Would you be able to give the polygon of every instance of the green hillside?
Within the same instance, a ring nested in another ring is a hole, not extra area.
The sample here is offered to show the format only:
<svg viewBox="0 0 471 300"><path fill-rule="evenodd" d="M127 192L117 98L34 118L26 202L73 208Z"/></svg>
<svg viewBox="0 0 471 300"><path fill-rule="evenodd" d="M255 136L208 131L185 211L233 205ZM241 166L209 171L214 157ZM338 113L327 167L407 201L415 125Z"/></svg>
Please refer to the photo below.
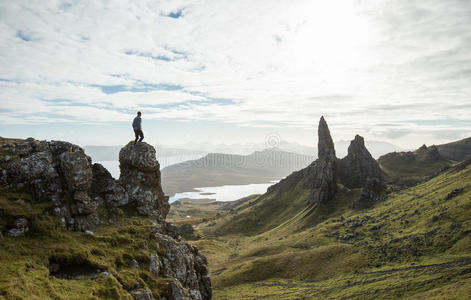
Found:
<svg viewBox="0 0 471 300"><path fill-rule="evenodd" d="M443 157L439 152L435 146L426 147L425 145L420 148L412 152L394 152L381 156L378 160L379 165L385 174L387 180L391 181L397 184L401 184L410 185L427 179L447 167L451 165L451 162Z"/></svg>
<svg viewBox="0 0 471 300"><path fill-rule="evenodd" d="M318 298L383 299L411 297L415 299L442 299L445 292L449 299L462 299L471 295L471 218L468 213L471 208L471 164L462 164L416 186L390 194L388 199L375 205L372 209L356 211L349 208L349 203L358 195L356 190L340 192L331 207L303 207L306 191L298 186L277 199L272 192L238 206L234 210L199 225L196 230L206 238L195 242L209 259L216 299L255 299L264 298L275 299ZM452 199L446 196L457 189ZM270 205L275 212L267 213Z"/></svg>
<svg viewBox="0 0 471 300"><path fill-rule="evenodd" d="M460 161L471 158L471 137L450 143L437 146L438 150L442 156L449 160Z"/></svg>

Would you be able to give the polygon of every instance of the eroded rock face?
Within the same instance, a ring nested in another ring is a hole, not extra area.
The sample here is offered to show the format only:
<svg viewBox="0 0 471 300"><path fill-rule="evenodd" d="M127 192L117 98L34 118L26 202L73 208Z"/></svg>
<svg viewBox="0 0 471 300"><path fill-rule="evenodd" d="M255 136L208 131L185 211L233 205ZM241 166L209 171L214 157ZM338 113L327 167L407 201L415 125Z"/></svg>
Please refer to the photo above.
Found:
<svg viewBox="0 0 471 300"><path fill-rule="evenodd" d="M153 275L175 278L173 287L172 285L172 292L174 295L174 299L210 299L212 294L211 283L207 266L207 262L205 257L199 253L197 248L185 242L181 242L168 235L158 233L154 234L157 240L156 247L166 254L162 256L155 255L151 255L151 262L150 267Z"/></svg>
<svg viewBox="0 0 471 300"><path fill-rule="evenodd" d="M127 192L122 185L120 185L118 181L113 178L107 169L100 164L95 163L92 167L93 178L92 185L92 193L102 198L108 206L115 207L119 207L127 205L129 201L128 193Z"/></svg>
<svg viewBox="0 0 471 300"><path fill-rule="evenodd" d="M164 220L170 208L168 201L168 197L164 195L161 186L161 180L160 167L155 157L156 153L154 147L144 142L135 145L131 143L121 149L119 156L120 166L121 171L119 180L121 184L125 189L129 196L129 202L134 204L138 213L145 216L150 216L155 214L160 215Z"/></svg>
<svg viewBox="0 0 471 300"><path fill-rule="evenodd" d="M368 178L373 178L382 179L383 177L382 172L377 162L371 155L365 146L363 137L356 135L354 140L351 143L348 149L348 155L338 162L339 179L341 183L350 188L360 188L365 186Z"/></svg>

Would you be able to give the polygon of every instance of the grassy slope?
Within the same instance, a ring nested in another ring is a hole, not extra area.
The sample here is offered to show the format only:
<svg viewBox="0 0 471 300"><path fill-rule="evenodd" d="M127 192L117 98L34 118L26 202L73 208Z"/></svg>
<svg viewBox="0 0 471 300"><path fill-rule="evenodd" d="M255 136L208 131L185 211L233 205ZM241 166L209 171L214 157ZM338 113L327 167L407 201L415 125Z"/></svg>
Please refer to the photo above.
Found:
<svg viewBox="0 0 471 300"><path fill-rule="evenodd" d="M379 158L378 161L380 167L384 172L386 176L386 179L400 184L404 184L408 185L425 180L445 167L449 166L450 162L444 159L433 161L428 160L427 157L428 151L425 149L419 149L412 152L413 159L407 156L407 152L395 152L387 154Z"/></svg>
<svg viewBox="0 0 471 300"><path fill-rule="evenodd" d="M293 216L285 220L282 215L284 206L276 213L281 221L279 225L266 231L257 231L251 227L268 228L264 223L258 226L249 222L251 208L258 205L241 207L236 213L247 216L245 226L240 222L233 224L237 230L226 230L224 226L230 226L231 213L201 225L198 229L208 237L195 242L208 257L212 273L216 299L256 299L260 298L285 299L324 297L342 297L367 299L380 298L399 298L410 297L417 299L432 297L439 299L444 292L459 299L471 297L471 218L469 214L471 207L471 165L460 171L452 170L419 185L390 195L388 200L378 204L370 210L356 211L349 210L347 204L355 195L344 194L342 199L338 199L341 209L336 212L315 209L309 214L310 210L300 210ZM464 192L448 201L443 199L452 189L464 187ZM297 189L290 198L293 204L302 203L303 192ZM211 237L215 233L224 233L223 237ZM235 234L241 228L245 235ZM282 203L271 203L275 206Z"/></svg>
<svg viewBox="0 0 471 300"><path fill-rule="evenodd" d="M460 161L471 158L471 138L468 138L450 143L437 146L438 149L441 155L448 159L458 161Z"/></svg>
<svg viewBox="0 0 471 300"><path fill-rule="evenodd" d="M24 216L30 220L30 232L24 237L16 238L5 236L0 238L0 297L11 299L133 299L127 291L146 285L157 295L162 295L166 293L166 280L161 278L154 279L146 268L136 269L129 267L131 259L136 259L141 266L148 266L150 253L158 253L155 243L151 243L149 238L152 225L149 220L137 218L124 218L115 224L101 227L96 231L94 236L89 236L83 233L65 231L55 218L42 215L43 208L31 203L29 193L7 193L0 191L0 216L2 220L17 216ZM112 276L92 274L95 280L89 280L89 276L78 277L71 280L57 278L49 275L48 264L52 257L67 264L73 264L77 263L91 266L93 270L98 269L109 272Z"/></svg>

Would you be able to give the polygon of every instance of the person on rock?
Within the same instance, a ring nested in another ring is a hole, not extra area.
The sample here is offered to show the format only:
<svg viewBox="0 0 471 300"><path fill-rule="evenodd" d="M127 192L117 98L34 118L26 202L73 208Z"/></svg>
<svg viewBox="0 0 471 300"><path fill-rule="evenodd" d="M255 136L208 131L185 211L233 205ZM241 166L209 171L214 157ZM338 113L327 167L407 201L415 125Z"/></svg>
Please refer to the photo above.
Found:
<svg viewBox="0 0 471 300"><path fill-rule="evenodd" d="M135 140L134 144L135 146L137 142L141 142L144 138L144 137L141 124L142 120L141 119L141 113L142 112L138 111L136 116L133 121L132 126L134 130L135 136Z"/></svg>

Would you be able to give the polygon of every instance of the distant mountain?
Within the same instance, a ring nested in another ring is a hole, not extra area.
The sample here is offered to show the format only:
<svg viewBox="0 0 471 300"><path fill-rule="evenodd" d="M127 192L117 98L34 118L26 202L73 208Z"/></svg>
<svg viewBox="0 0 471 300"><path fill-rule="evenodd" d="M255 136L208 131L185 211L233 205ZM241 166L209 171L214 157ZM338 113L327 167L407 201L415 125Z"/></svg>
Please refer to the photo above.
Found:
<svg viewBox="0 0 471 300"><path fill-rule="evenodd" d="M216 144L209 142L195 142L191 141L186 143L181 146L181 148L188 149L198 149L201 151L209 153L220 153L231 154L248 155L256 151L262 151L268 148L276 148L283 151L307 155L313 155L315 152L315 148L313 147L302 145L298 143L279 140L275 137L272 141L269 137L266 142L254 143L246 143L240 144L236 143L230 144Z"/></svg>
<svg viewBox="0 0 471 300"><path fill-rule="evenodd" d="M454 142L437 146L439 153L444 157L451 160L457 161L461 161L471 157L471 137Z"/></svg>
<svg viewBox="0 0 471 300"><path fill-rule="evenodd" d="M256 151L249 155L237 155L231 154L211 153L202 158L188 161L172 165L167 167L162 170L162 184L166 194L172 195L178 192L184 192L191 191L195 188L199 187L218 186L230 184L266 183L272 180L278 180L288 175L294 171L303 168L311 163L314 160L312 156L305 155L283 151L277 148L271 148L261 151Z"/></svg>
<svg viewBox="0 0 471 300"><path fill-rule="evenodd" d="M220 153L245 155L271 147L276 147L278 150L317 157L317 146L307 146L294 142L290 142L283 140L277 140L276 137L273 141L269 140L265 143L228 144L221 144L203 143L189 142L183 145L182 148L187 149L198 149L203 152L212 153ZM377 158L385 154L396 151L403 151L407 150L387 142L381 141L365 141L365 145L369 150L373 157ZM337 157L341 158L347 155L347 149L351 141L345 141L341 140L334 143L337 150Z"/></svg>

